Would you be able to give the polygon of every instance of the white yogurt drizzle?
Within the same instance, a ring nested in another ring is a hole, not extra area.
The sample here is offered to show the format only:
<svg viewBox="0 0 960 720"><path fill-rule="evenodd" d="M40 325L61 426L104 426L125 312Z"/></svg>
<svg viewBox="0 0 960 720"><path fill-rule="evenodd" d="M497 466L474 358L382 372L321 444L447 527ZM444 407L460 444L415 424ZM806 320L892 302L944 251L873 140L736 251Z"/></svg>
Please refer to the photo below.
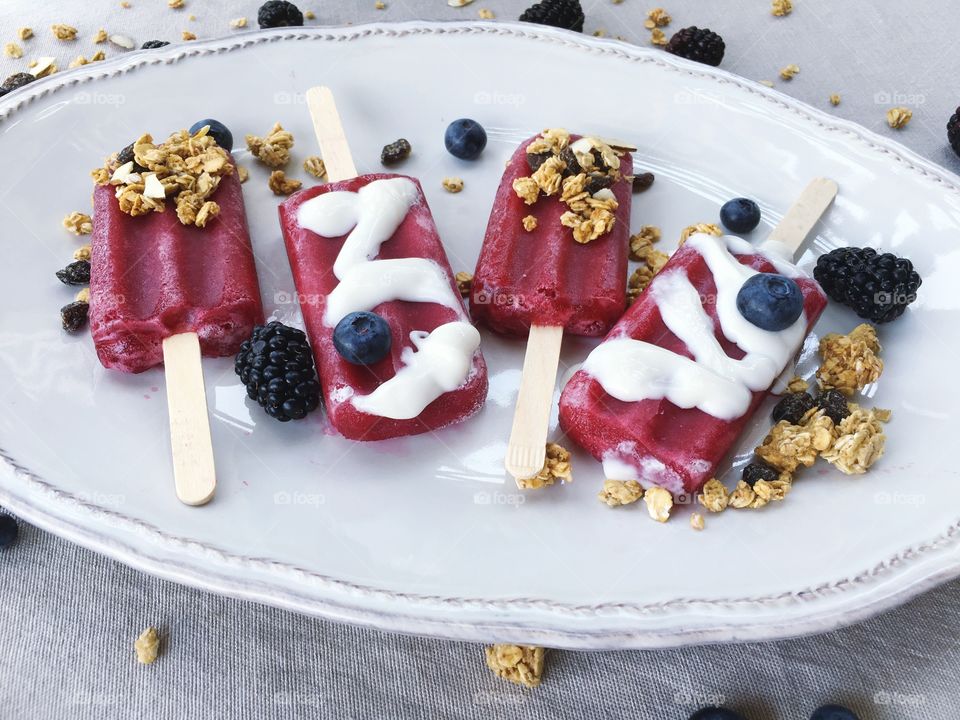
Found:
<svg viewBox="0 0 960 720"><path fill-rule="evenodd" d="M356 192L336 191L322 194L303 203L298 210L298 224L323 237L339 237L349 233L332 267L339 283L327 297L323 324L331 328L350 312L371 310L380 304L396 300L437 303L453 309L462 319L439 326L430 333L414 331L409 339L418 350L406 346L401 353L402 366L396 374L367 396L350 396L350 402L361 412L393 419L410 419L416 417L436 398L459 387L469 376L473 363L473 356L480 343L480 334L467 320L461 299L453 292L448 275L436 262L423 258L404 258L375 260L381 245L392 237L419 196L416 185L406 178L391 178L368 183Z"/></svg>
<svg viewBox="0 0 960 720"><path fill-rule="evenodd" d="M701 254L711 273L717 289L716 308L722 334L745 352L744 358L736 360L727 356L714 334L713 321L704 308L700 294L682 270L669 270L657 278L648 289L668 329L682 341L695 360L646 342L622 336L609 339L593 350L583 365L584 370L598 381L607 393L621 401L635 402L647 399L666 399L681 408L697 408L719 419L730 420L741 416L748 410L752 392L768 388L783 370L805 336L807 320L804 312L790 327L778 332L764 330L747 321L736 308L736 298L742 284L757 271L738 262L731 252L757 254L757 249L738 239L696 234L688 239L687 246ZM779 271L788 270L794 277L800 273L780 256L775 265Z"/></svg>

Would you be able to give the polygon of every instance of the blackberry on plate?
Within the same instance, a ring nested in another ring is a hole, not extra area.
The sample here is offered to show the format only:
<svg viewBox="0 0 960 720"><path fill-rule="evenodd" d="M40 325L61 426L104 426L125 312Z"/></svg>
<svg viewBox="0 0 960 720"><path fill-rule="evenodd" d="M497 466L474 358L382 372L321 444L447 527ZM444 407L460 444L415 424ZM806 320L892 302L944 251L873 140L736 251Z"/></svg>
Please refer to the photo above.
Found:
<svg viewBox="0 0 960 720"><path fill-rule="evenodd" d="M262 326L256 326L250 339L243 342L235 360L235 371L246 387L248 396L257 401L271 417L283 422L302 418L319 406L320 385L316 377L313 357L304 332L275 321Z"/></svg>
<svg viewBox="0 0 960 720"><path fill-rule="evenodd" d="M849 405L846 397L841 391L834 389L828 389L821 393L817 399L817 405L820 409L824 410L826 415L832 419L835 423L839 423L845 418L850 415Z"/></svg>
<svg viewBox="0 0 960 720"><path fill-rule="evenodd" d="M771 466L761 461L755 459L743 468L742 473L742 479L747 483L752 486L759 480L763 480L770 482L777 480L780 476L780 472Z"/></svg>
<svg viewBox="0 0 960 720"><path fill-rule="evenodd" d="M959 106L947 123L947 130L948 140L952 148L957 155L960 156L960 108Z"/></svg>
<svg viewBox="0 0 960 720"><path fill-rule="evenodd" d="M258 11L258 22L261 29L294 26L302 26L304 21L303 14L294 4L285 0L270 0L262 5Z"/></svg>
<svg viewBox="0 0 960 720"><path fill-rule="evenodd" d="M142 44L141 49L154 49L170 45L168 41L155 40L151 40Z"/></svg>
<svg viewBox="0 0 960 720"><path fill-rule="evenodd" d="M8 92L18 89L32 82L37 79L32 74L24 72L20 72L7 77L0 86L4 90Z"/></svg>
<svg viewBox="0 0 960 720"><path fill-rule="evenodd" d="M792 424L797 424L804 415L817 404L813 397L806 392L798 392L786 395L774 406L772 413L773 420L776 424L782 420L786 420Z"/></svg>
<svg viewBox="0 0 960 720"><path fill-rule="evenodd" d="M680 30L672 36L666 47L666 51L681 57L713 66L718 66L723 58L725 50L725 43L719 35L709 29L692 26Z"/></svg>
<svg viewBox="0 0 960 720"><path fill-rule="evenodd" d="M543 0L528 8L520 15L519 21L535 23L579 32L583 31L585 18L581 4L578 0Z"/></svg>
<svg viewBox="0 0 960 720"><path fill-rule="evenodd" d="M875 248L837 248L819 257L813 275L830 298L853 309L859 317L878 323L890 322L901 316L909 304L915 300L917 291L922 281L910 260L888 253L879 254Z"/></svg>

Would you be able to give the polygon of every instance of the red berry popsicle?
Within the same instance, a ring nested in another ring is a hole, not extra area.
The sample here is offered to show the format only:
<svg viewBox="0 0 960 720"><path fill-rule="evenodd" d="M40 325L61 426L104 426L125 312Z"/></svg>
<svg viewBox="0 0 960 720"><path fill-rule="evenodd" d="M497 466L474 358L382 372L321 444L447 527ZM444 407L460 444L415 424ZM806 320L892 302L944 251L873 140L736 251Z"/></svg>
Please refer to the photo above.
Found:
<svg viewBox="0 0 960 720"><path fill-rule="evenodd" d="M623 176L632 172L631 154L617 151L598 139L573 135L554 128L523 142L509 161L497 192L473 280L470 315L497 332L525 337L532 325L563 327L566 334L602 337L625 311L628 243L631 196L630 181Z"/></svg>
<svg viewBox="0 0 960 720"><path fill-rule="evenodd" d="M574 135L554 127L522 143L508 163L498 190L473 280L470 311L475 319L498 332L528 337L524 365L504 466L521 487L542 468L563 333L592 336L603 335L623 313L626 302L626 278L631 197L632 159L626 147L616 147L596 137Z"/></svg>
<svg viewBox="0 0 960 720"><path fill-rule="evenodd" d="M329 89L313 88L307 95L331 183L297 192L280 207L281 224L306 327L316 359L327 413L336 431L354 440L376 440L422 433L456 423L480 410L488 388L486 364L479 349L480 335L469 321L423 191L416 179L394 174L356 175ZM345 354L335 341L334 329L358 314L373 313L389 327L389 352L368 362Z"/></svg>
<svg viewBox="0 0 960 720"><path fill-rule="evenodd" d="M175 483L178 498L187 505L208 503L215 491L216 475L200 357L233 355L263 317L258 281L237 172L228 148L220 147L206 125L193 134L183 130L157 146L147 134L94 173L98 184L94 194L89 321L98 356L103 366L137 374L163 362L165 371Z"/></svg>
<svg viewBox="0 0 960 720"><path fill-rule="evenodd" d="M792 264L792 256L837 193L834 182L817 179L806 191L765 243L756 248L740 238L695 234L678 250L564 388L560 402L560 423L566 434L604 464L605 477L664 487L674 493L695 493L714 474L758 406L799 349L826 305L826 297L819 285ZM752 305L754 297L795 311L778 317Z"/></svg>

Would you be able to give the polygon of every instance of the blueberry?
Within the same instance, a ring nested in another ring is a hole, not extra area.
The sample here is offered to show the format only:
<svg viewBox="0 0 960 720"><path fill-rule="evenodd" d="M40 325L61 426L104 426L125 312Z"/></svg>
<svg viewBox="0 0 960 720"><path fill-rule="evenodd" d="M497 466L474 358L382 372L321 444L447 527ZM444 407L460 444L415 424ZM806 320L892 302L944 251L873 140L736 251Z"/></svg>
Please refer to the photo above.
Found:
<svg viewBox="0 0 960 720"><path fill-rule="evenodd" d="M13 544L18 534L18 528L16 520L13 516L2 514L0 517L0 549L6 548Z"/></svg>
<svg viewBox="0 0 960 720"><path fill-rule="evenodd" d="M803 296L797 283L791 279L781 275L769 273L759 273L750 277L743 285L737 295L737 307L743 317L756 326L769 331L780 331L792 325L803 313Z"/></svg>
<svg viewBox="0 0 960 720"><path fill-rule="evenodd" d="M334 344L339 354L350 363L361 365L372 365L385 357L389 352L392 342L389 325L382 317L370 312L355 312L347 315L339 322L334 330L333 337Z"/></svg>
<svg viewBox="0 0 960 720"><path fill-rule="evenodd" d="M197 132L205 126L209 126L208 134L214 139L219 146L228 152L232 151L233 143L233 138L232 134L228 128L217 120L208 118L195 123L190 127L189 131L192 135Z"/></svg>
<svg viewBox="0 0 960 720"><path fill-rule="evenodd" d="M736 233L749 233L757 227L760 221L761 215L759 207L754 201L746 198L736 198L725 203L722 207L720 213L721 222L729 230Z"/></svg>
<svg viewBox="0 0 960 720"><path fill-rule="evenodd" d="M151 40L143 43L140 49L155 49L167 46L171 44L166 41L156 40Z"/></svg>
<svg viewBox="0 0 960 720"><path fill-rule="evenodd" d="M827 704L816 709L812 714L810 720L858 720L857 716L854 712L843 706L834 704Z"/></svg>
<svg viewBox="0 0 960 720"><path fill-rule="evenodd" d="M690 716L689 720L745 720L741 715L729 709L712 706L700 709Z"/></svg>
<svg viewBox="0 0 960 720"><path fill-rule="evenodd" d="M477 158L485 148L487 141L487 136L483 127L475 120L463 118L453 121L447 128L444 139L446 148L455 157L466 160L472 160Z"/></svg>

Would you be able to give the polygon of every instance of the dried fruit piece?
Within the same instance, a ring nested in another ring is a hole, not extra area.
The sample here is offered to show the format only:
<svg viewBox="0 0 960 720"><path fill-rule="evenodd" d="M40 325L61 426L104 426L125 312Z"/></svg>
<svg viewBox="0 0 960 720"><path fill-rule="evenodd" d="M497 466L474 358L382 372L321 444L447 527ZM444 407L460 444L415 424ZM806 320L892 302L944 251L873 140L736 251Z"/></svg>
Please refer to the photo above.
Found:
<svg viewBox="0 0 960 720"><path fill-rule="evenodd" d="M381 153L381 163L388 166L398 163L407 158L411 154L412 148L410 144L406 139L401 138L396 141L384 146Z"/></svg>
<svg viewBox="0 0 960 720"><path fill-rule="evenodd" d="M81 329L87 322L89 307L89 303L81 301L74 301L62 307L60 311L61 315L61 320L63 329L70 332L74 332Z"/></svg>
<svg viewBox="0 0 960 720"><path fill-rule="evenodd" d="M72 285L81 285L88 284L90 280L90 261L78 260L68 264L65 268L56 272L57 278L65 284Z"/></svg>

